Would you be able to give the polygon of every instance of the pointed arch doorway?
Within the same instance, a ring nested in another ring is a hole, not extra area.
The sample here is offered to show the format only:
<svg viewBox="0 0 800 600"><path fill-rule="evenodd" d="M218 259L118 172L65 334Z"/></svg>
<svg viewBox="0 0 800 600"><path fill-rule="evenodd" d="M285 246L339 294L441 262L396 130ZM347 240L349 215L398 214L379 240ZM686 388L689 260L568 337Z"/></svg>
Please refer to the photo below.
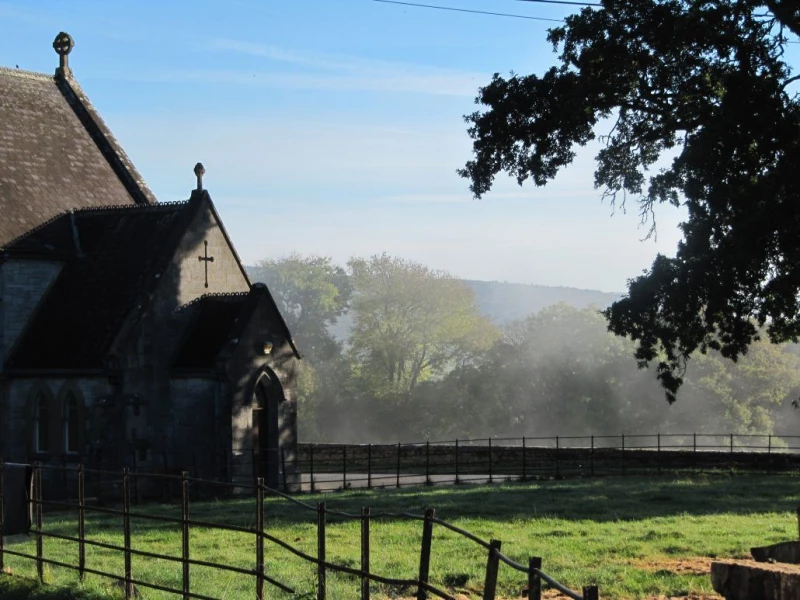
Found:
<svg viewBox="0 0 800 600"><path fill-rule="evenodd" d="M276 375L272 370L266 368L257 379L254 389L252 401L253 411L252 421L255 470L257 477L263 477L267 486L276 489L280 484L281 463L280 446L280 404L285 398L283 389Z"/></svg>

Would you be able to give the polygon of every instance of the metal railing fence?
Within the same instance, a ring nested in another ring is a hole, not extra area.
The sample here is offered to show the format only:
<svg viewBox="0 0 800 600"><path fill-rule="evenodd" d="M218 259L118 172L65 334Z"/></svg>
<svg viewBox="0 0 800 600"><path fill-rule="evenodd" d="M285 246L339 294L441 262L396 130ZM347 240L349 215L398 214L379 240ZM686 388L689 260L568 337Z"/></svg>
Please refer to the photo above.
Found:
<svg viewBox="0 0 800 600"><path fill-rule="evenodd" d="M265 486L262 477L253 485L214 481L190 477L186 472L179 476L136 472L126 468L119 472L57 466L12 464L0 460L0 573L4 571L6 555L34 560L39 580L45 580L45 564L77 571L81 581L89 574L107 577L122 583L126 600L134 597L138 586L190 598L216 600L192 589L191 566L209 567L253 578L253 593L258 600L265 598L265 583L293 595L298 591L266 574L264 560L264 545L269 541L313 566L316 571L316 599L323 600L327 597L327 572L347 573L359 578L360 599L369 599L371 582L416 588L416 599L422 600L431 596L455 600L448 592L430 583L430 566L434 524L445 528L482 547L486 552L486 562L483 600L495 600L500 563L526 575L528 599L540 600L543 581L574 600L597 600L597 586L586 586L580 593L569 589L541 570L541 557L531 557L526 565L519 564L501 552L501 541L492 539L488 541L436 517L434 509L427 509L424 514L383 512L374 513L366 506L357 514L328 508L324 501L315 506ZM403 579L383 576L370 570L370 525L372 521L386 518L422 521L422 531L418 577ZM241 490L255 497L256 522L253 528L191 518L189 488L192 483ZM30 554L7 547L4 542L6 490L5 477L7 467L31 467L32 493L28 501L32 516L31 531L35 537L36 553ZM316 514L317 556L307 553L265 531L264 526L264 502L268 493ZM253 567L249 569L193 558L190 543L192 528L211 528L253 535ZM180 483L181 518L131 509L132 486L139 478L158 479ZM327 524L329 516L360 521L361 561L359 569L327 560ZM181 531L181 555L173 556L134 547L131 531L131 518L177 524ZM133 576L133 557L144 557L181 564L181 590ZM87 538L86 525L87 512L121 517L123 534L123 546ZM45 499L42 471L69 469L76 480L77 501ZM115 478L110 482L120 487L121 507L100 506L90 503L86 491L86 477L90 474ZM77 536L44 530L44 507L77 513ZM86 553L87 545L123 554L124 560L123 573L104 571L87 564ZM44 542L48 537L78 544L77 565L45 557Z"/></svg>

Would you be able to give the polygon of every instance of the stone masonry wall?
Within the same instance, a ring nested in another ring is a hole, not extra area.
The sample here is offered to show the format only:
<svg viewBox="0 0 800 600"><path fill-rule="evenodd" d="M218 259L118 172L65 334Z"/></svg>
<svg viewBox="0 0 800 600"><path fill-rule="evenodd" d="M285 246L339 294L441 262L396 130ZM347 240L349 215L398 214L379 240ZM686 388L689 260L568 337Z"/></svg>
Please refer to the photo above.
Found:
<svg viewBox="0 0 800 600"><path fill-rule="evenodd" d="M624 450L620 448L569 448L505 446L437 444L367 444L357 445L301 443L297 450L297 469L303 473L340 473L344 470L354 475L370 472L376 474L439 474L458 475L467 482L470 475L480 475L483 480L487 474L552 478L571 476L620 475L639 473L657 473L662 470L745 469L772 470L795 470L800 468L800 455L783 452L718 451L698 450Z"/></svg>
<svg viewBox="0 0 800 600"><path fill-rule="evenodd" d="M59 261L12 259L0 264L0 372L10 349L18 336L28 321L39 302L60 271L62 265Z"/></svg>
<svg viewBox="0 0 800 600"><path fill-rule="evenodd" d="M194 476L206 478L215 478L222 467L226 457L219 455L219 449L215 442L224 432L226 420L220 414L220 382L209 378L182 378L173 380L172 385L173 398L171 448L174 469L191 470Z"/></svg>
<svg viewBox="0 0 800 600"><path fill-rule="evenodd" d="M41 390L52 399L50 421L50 428L62 427L60 412L60 405L66 392L71 389L82 397L85 408L85 421L83 425L87 442L78 455L69 457L70 462L85 461L90 453L89 441L92 437L92 412L97 399L109 393L110 389L107 380L103 378L48 378L44 379L18 378L9 382L6 387L9 408L7 423L7 442L5 458L9 460L28 461L36 460L62 462L64 453L63 448L51 448L51 452L45 455L29 455L29 449L31 445L28 436L32 435L27 418L27 405L37 391Z"/></svg>
<svg viewBox="0 0 800 600"><path fill-rule="evenodd" d="M237 481L252 478L252 423L253 393L258 380L266 367L275 374L282 389L283 397L278 406L278 445L288 465L294 464L296 448L296 377L298 361L286 337L278 316L272 308L267 296L267 290L255 285L253 290L259 293L259 303L251 319L238 342L227 372L231 385L231 436L233 456L232 475ZM262 350L264 342L271 342L275 345L269 355L264 355Z"/></svg>
<svg viewBox="0 0 800 600"><path fill-rule="evenodd" d="M169 466L186 463L186 453L176 440L190 435L180 421L186 415L202 420L202 430L193 437L194 448L204 444L203 454L215 456L219 441L213 438L215 429L208 424L208 415L213 414L215 401L210 387L221 385L210 372L207 377L188 381L173 380L169 369L191 320L191 311L180 308L205 294L247 292L249 286L207 202L202 201L171 262L160 275L160 282L141 320L132 327L130 334L117 341L115 350L120 357L123 376L119 390L125 394L138 394L146 404L142 408L142 437L148 436L151 450L142 466L146 468L161 468L165 459ZM208 256L215 259L208 264L208 288L205 287L205 263L197 258L206 254L204 241L208 241ZM190 202L201 202L198 197Z"/></svg>

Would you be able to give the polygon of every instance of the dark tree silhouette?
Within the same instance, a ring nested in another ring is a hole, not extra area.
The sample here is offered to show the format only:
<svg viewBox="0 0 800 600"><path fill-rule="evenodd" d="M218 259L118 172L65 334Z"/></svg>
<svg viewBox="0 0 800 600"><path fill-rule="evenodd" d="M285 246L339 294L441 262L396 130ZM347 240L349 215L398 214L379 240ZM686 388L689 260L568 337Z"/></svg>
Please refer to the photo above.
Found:
<svg viewBox="0 0 800 600"><path fill-rule="evenodd" d="M603 145L596 158L595 184L613 204L634 196L645 220L660 202L686 206L688 215L675 259L659 255L648 272L629 281L628 295L606 310L610 330L637 340L636 357L641 367L656 361L659 378L671 403L682 383L685 365L692 352L716 349L733 361L746 351L764 325L772 342L797 340L800 327L800 104L791 84L798 80L783 57L788 43L800 34L800 4L793 0L603 0L601 9L586 8L566 19L566 25L549 31L548 39L559 53L558 64L541 76L496 75L475 100L487 108L466 117L475 155L459 173L470 180L476 198L487 193L501 170L542 187L575 158L575 148L597 138ZM669 167L647 173L665 153L674 157ZM610 131L598 137L595 126L608 123Z"/></svg>

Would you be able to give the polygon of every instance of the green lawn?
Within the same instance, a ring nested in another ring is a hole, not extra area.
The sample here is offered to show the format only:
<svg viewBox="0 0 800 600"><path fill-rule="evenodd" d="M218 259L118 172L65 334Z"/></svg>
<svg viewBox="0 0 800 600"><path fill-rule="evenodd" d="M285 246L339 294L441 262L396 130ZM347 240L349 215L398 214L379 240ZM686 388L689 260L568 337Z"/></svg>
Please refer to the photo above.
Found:
<svg viewBox="0 0 800 600"><path fill-rule="evenodd" d="M585 584L598 584L602 598L646 598L659 595L674 596L711 591L708 575L674 568L679 560L697 557L747 557L750 547L796 538L798 531L795 510L800 502L800 475L703 474L694 476L630 477L572 480L473 487L467 486L342 493L300 497L311 504L324 497L330 508L357 512L365 505L374 511L410 511L422 514L425 507L435 507L438 516L485 539L496 538L503 541L503 553L524 564L529 556L542 556L544 571L577 591ZM482 589L486 555L484 549L448 530L434 527L431 583L474 595ZM372 571L391 577L414 578L418 570L421 522L386 519L372 522ZM250 568L255 564L254 535L196 528L191 535L191 557ZM266 531L308 553L316 554L316 516L275 497L266 502ZM266 573L311 598L315 587L314 567L268 542L266 546ZM220 598L246 598L255 595L254 577L192 566L192 591ZM359 522L330 518L327 537L328 560L353 567L360 566ZM133 547L180 557L180 534L177 524L133 520ZM256 521L254 498L192 503L191 517L249 527ZM134 556L133 573L136 578L180 589L181 564ZM121 518L94 514L86 518L89 538L122 546ZM123 555L87 545L87 567L123 574ZM357 596L357 579L329 573L329 598L350 600ZM525 582L524 575L501 565L499 589L504 597L518 597ZM45 538L45 556L76 564L77 544ZM73 514L45 514L45 530L73 535L77 525ZM36 568L30 560L6 556L6 565L17 575L34 576ZM49 566L45 580L55 584L70 584L76 580L76 572ZM105 589L110 596L117 592L97 576L87 576L87 599ZM382 598L411 596L413 591L375 585L373 596ZM8 548L35 554L34 540L18 536L7 541ZM150 505L136 510L179 516L179 507ZM144 598L173 597L161 592L142 589ZM286 598L283 593L268 587L268 598ZM52 595L52 599L72 597Z"/></svg>

